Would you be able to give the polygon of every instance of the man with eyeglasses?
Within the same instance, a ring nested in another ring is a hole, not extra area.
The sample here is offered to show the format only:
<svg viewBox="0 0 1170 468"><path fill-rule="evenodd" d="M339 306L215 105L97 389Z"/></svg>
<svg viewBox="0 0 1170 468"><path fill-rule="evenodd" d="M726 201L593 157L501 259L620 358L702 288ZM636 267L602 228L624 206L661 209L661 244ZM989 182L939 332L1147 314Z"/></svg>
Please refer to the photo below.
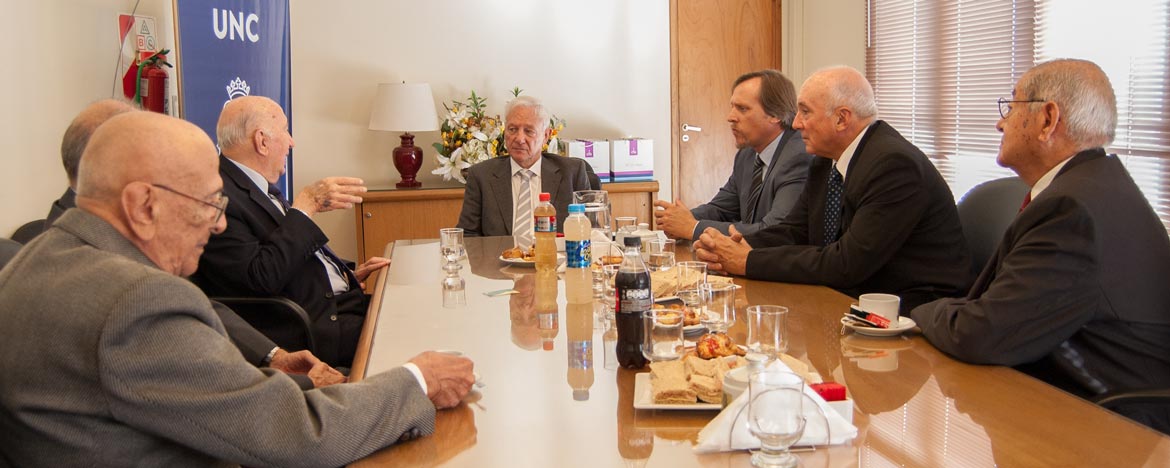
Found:
<svg viewBox="0 0 1170 468"><path fill-rule="evenodd" d="M551 135L549 112L539 100L528 96L519 96L507 104L505 111L505 125L504 136L509 158L497 158L474 165L469 170L465 195L457 227L462 228L466 236L515 236L519 247L528 248L534 244L533 210L538 203L540 192L548 192L557 213L557 219L562 221L567 218L573 192L599 187L599 183L591 184L590 178L597 179L584 160L543 153L542 149ZM559 222L556 230L564 231Z"/></svg>
<svg viewBox="0 0 1170 468"><path fill-rule="evenodd" d="M354 269L327 246L328 238L311 218L318 213L352 208L366 190L361 179L349 177L329 177L308 185L289 203L275 184L286 170L287 157L294 144L283 109L267 97L248 96L229 101L222 111L216 128L221 154L219 169L226 195L232 199L226 210L228 225L224 232L212 237L200 261L200 269L192 278L210 296L285 297L299 304L309 315L319 358L332 365L348 367L352 362L370 299L364 292L362 283L372 272L389 264L386 258L373 257ZM295 340L296 329L280 327L264 330L274 341Z"/></svg>
<svg viewBox="0 0 1170 468"><path fill-rule="evenodd" d="M289 352L279 347L270 339L255 329L224 304L213 301L212 305L222 320L229 336L248 361L258 366L266 366L286 372L304 388L310 388L343 382L346 378L330 366L318 366L320 360L307 350ZM53 203L45 224L47 230L66 210L76 207L75 196L79 166L88 142L94 131L107 120L114 116L137 110L131 103L114 99L103 99L90 104L73 119L64 134L61 146L61 157L70 186L62 197ZM220 217L228 200L225 196L216 205ZM168 187L157 185L161 189L174 191ZM173 192L182 196L190 196L177 192ZM196 199L200 203L210 203Z"/></svg>
<svg viewBox="0 0 1170 468"><path fill-rule="evenodd" d="M183 277L193 274L210 235L224 231L222 188L215 148L205 133L188 122L151 112L129 112L110 119L95 130L80 165L77 204L0 272L0 322L5 324L0 352L0 460L11 466L222 466L341 466L393 443L433 432L436 409L456 406L474 383L473 364L468 359L429 351L402 366L360 382L303 390L284 374L251 366L231 343L207 296Z"/></svg>
<svg viewBox="0 0 1170 468"><path fill-rule="evenodd" d="M939 299L910 311L929 342L953 357L967 362L1013 366L1074 394L1089 397L1134 390L1170 386L1170 287L1170 240L1162 223L1117 157L1105 153L1104 147L1113 141L1117 121L1116 100L1107 75L1096 65L1089 61L1065 59L1040 64L1021 76L1010 99L1001 99L997 129L1003 134L997 163L1015 171L1031 188L1018 215L1007 229L993 257L965 298ZM1170 414L1164 405L1128 406L1119 412L1164 432L1170 431Z"/></svg>

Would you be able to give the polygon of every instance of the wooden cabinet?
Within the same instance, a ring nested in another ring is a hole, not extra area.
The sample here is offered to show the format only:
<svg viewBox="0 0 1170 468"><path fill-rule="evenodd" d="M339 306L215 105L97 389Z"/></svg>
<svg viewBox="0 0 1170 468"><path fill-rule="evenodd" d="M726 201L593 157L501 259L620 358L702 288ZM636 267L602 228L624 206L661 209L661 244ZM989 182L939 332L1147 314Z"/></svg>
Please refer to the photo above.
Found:
<svg viewBox="0 0 1170 468"><path fill-rule="evenodd" d="M465 188L460 184L430 184L419 189L399 189L371 190L363 196L363 203L358 204L355 210L359 264L371 256L380 256L389 242L401 239L420 239L437 238L439 228L456 226L461 209ZM613 216L636 216L639 222L653 223L653 203L656 199L659 188L658 181L604 183L601 188L609 192Z"/></svg>

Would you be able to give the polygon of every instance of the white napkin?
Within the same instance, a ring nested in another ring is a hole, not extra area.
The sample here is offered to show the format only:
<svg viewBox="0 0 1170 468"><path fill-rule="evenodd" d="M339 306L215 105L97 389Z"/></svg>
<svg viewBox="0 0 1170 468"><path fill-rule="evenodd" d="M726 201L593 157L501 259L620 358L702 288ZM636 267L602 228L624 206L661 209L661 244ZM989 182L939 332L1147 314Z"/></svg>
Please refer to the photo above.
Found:
<svg viewBox="0 0 1170 468"><path fill-rule="evenodd" d="M756 449L760 447L760 442L748 429L748 411L749 391L746 390L734 400L699 433L698 442L693 448L696 453L709 453L726 451ZM806 398L802 408L806 418L806 425L802 436L795 445L801 446L842 444L856 437L859 430L843 418L826 403L823 398L806 385L804 391ZM774 360L767 368L792 372L791 369L779 360ZM809 400L815 402L815 406L808 404Z"/></svg>

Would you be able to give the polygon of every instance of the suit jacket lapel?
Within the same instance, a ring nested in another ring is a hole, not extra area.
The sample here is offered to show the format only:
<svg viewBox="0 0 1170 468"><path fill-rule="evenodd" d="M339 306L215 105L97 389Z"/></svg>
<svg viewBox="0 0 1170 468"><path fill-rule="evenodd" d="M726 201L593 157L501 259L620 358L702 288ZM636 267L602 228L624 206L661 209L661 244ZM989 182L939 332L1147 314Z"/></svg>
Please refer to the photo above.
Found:
<svg viewBox="0 0 1170 468"><path fill-rule="evenodd" d="M282 219L284 215L273 203L269 197L267 191L262 191L254 184L250 178L232 162L228 160L225 156L221 155L220 166L220 171L225 183L232 183L241 190L247 193L250 200L260 206L271 218L273 222L278 222Z"/></svg>
<svg viewBox="0 0 1170 468"><path fill-rule="evenodd" d="M785 129L772 158L771 163L766 168L762 191L755 207L745 206L741 214L741 218L753 217L747 221L753 223L760 222L768 213L764 210L753 209L760 206L770 206L774 195L773 183L780 171L776 168L784 162L784 157L790 155L785 150L788 143L796 131L791 129ZM746 175L746 182L743 186L751 188L751 172ZM743 197L745 205L750 197L750 193Z"/></svg>
<svg viewBox="0 0 1170 468"><path fill-rule="evenodd" d="M558 190L562 182L562 177L560 173L560 167L551 161L551 157L546 157L542 155L541 182L541 192L546 192L552 194L558 193Z"/></svg>
<svg viewBox="0 0 1170 468"><path fill-rule="evenodd" d="M511 167L507 157L503 157L503 164L496 170L492 172L495 180L489 189L493 192L496 199L495 205L499 211L498 216L502 220L508 235L512 235L513 206L510 167Z"/></svg>

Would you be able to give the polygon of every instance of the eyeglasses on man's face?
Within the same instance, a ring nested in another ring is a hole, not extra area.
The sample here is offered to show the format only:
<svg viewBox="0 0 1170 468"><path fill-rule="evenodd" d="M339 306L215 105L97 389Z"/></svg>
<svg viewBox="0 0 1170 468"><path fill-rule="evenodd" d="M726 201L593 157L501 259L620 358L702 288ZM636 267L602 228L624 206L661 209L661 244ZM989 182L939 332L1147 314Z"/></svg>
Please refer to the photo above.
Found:
<svg viewBox="0 0 1170 468"><path fill-rule="evenodd" d="M1046 101L1042 99L1016 100L1007 99L1002 97L997 99L999 112L1002 118L1006 119L1008 114L1010 114L1012 107L1012 103L1040 103Z"/></svg>
<svg viewBox="0 0 1170 468"><path fill-rule="evenodd" d="M209 202L195 197L179 191L164 185L151 183L151 186L170 192L201 204L209 206L216 209L216 214L213 220L213 224L217 224L223 215L229 200L226 195L220 194L215 202Z"/></svg>

